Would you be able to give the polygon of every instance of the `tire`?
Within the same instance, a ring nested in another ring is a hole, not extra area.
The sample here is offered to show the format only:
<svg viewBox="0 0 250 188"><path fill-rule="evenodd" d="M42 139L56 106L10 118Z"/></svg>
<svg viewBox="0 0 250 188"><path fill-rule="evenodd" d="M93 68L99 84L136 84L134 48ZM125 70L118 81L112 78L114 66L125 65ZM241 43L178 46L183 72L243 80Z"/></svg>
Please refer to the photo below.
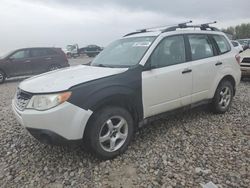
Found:
<svg viewBox="0 0 250 188"><path fill-rule="evenodd" d="M56 64L53 64L49 66L48 71L53 71L59 69L60 69L61 66Z"/></svg>
<svg viewBox="0 0 250 188"><path fill-rule="evenodd" d="M234 91L233 90L233 86L231 82L227 80L223 80L219 85L216 90L215 95L212 102L211 107L212 111L216 114L222 114L226 112L227 112L231 105L233 99L233 95Z"/></svg>
<svg viewBox="0 0 250 188"><path fill-rule="evenodd" d="M129 112L123 108L117 107L113 107L109 106L100 110L94 114L89 123L86 129L84 140L85 142L85 146L97 157L102 160L106 160L111 159L125 152L134 135L134 127L133 120Z"/></svg>
<svg viewBox="0 0 250 188"><path fill-rule="evenodd" d="M0 84L4 83L6 78L6 76L4 72L0 70Z"/></svg>

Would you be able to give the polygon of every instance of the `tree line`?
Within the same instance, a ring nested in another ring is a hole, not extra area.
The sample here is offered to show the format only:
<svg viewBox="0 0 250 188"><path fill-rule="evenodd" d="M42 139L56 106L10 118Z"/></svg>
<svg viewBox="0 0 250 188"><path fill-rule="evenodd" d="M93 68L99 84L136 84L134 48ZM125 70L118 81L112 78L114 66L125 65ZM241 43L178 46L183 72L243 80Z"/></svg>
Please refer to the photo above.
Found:
<svg viewBox="0 0 250 188"><path fill-rule="evenodd" d="M241 39L250 38L250 23L243 23L243 24L235 26L236 27L231 26L225 29L222 29L223 32L230 34L233 36L233 39Z"/></svg>

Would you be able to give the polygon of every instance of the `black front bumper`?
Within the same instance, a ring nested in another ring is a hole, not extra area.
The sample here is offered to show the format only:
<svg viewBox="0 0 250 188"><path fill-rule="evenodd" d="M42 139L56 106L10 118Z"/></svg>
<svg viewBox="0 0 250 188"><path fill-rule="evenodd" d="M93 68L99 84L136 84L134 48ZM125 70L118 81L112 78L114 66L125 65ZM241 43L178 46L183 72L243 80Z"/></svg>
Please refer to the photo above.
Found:
<svg viewBox="0 0 250 188"><path fill-rule="evenodd" d="M42 143L52 145L64 145L73 144L77 144L81 143L82 140L69 140L51 131L43 129L41 129L27 128L27 129L31 135Z"/></svg>

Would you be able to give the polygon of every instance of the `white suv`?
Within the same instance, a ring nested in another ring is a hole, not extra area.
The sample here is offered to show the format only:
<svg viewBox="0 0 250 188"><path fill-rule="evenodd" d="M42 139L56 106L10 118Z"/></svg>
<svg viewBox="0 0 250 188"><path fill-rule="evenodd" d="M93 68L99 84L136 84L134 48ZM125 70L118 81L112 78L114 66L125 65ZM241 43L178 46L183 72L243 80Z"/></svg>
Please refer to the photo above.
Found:
<svg viewBox="0 0 250 188"><path fill-rule="evenodd" d="M36 138L42 142L49 143L60 143L64 141L76 141L81 140L97 156L103 159L110 159L125 151L133 137L135 131L138 126L159 115L173 110L196 106L207 102L215 113L224 113L229 109L237 86L240 82L241 74L238 53L234 48L227 36L215 28L208 25L190 26L185 23L159 31L150 31L146 29L137 32L131 33L112 43L101 52L88 67L83 65L54 71L30 78L20 83L14 100L12 104L13 110L19 122Z"/></svg>

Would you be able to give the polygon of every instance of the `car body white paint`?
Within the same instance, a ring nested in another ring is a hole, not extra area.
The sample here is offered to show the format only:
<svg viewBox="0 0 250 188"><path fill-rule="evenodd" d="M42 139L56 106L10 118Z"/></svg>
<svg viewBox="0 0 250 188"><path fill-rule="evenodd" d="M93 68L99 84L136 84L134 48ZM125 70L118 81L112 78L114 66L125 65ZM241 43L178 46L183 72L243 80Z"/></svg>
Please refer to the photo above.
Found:
<svg viewBox="0 0 250 188"><path fill-rule="evenodd" d="M144 116L145 118L206 99L212 99L219 83L224 76L230 75L234 77L237 86L240 81L240 70L239 65L236 61L235 56L237 52L229 40L232 50L229 52L218 56L160 68L142 72L142 97ZM46 111L39 111L27 109L19 112L13 103L12 107L14 112L20 123L27 127L45 129L52 131L70 140L81 139L88 120L92 113L92 110L85 110L66 102L54 108ZM48 93L68 90L69 88L78 84L124 72L128 69L126 68L112 68L81 66L77 66L73 68L69 68L44 74L30 78L21 83L19 87L23 90L33 93ZM162 39L168 36L192 33L200 33L201 31L190 30L175 31L163 33L157 32L150 32L133 35L126 37L157 36L155 40L141 60L139 64L144 66L153 51ZM205 34L217 34L227 36L220 32L212 31L202 31ZM187 74L182 74L182 71L187 68L191 68L193 73ZM218 61L222 62L222 66L216 67L215 65Z"/></svg>
<svg viewBox="0 0 250 188"><path fill-rule="evenodd" d="M221 32L211 31L206 31L198 32L190 29L178 31L168 32L159 35L141 60L140 64L144 66L157 45L166 37L175 35L194 34L200 33L205 34L223 35L228 41L231 47L231 51L224 54L186 63L145 71L142 74L142 98L143 102L144 118L150 117L160 113L168 111L204 100L213 98L219 83L225 76L230 75L235 79L237 85L239 84L241 75L240 71L240 67L235 58L238 53L226 35ZM192 68L192 73L183 76L181 73L186 68ZM219 66L214 65L219 62L223 64ZM157 35L156 31L152 35L153 36Z"/></svg>
<svg viewBox="0 0 250 188"><path fill-rule="evenodd" d="M19 88L25 91L32 93L49 93L63 91L67 90L73 86L93 80L125 72L128 68L115 68L99 67L80 65L79 66L71 67L53 71L36 76L27 79L20 83Z"/></svg>
<svg viewBox="0 0 250 188"><path fill-rule="evenodd" d="M191 103L192 81L192 74L182 74L183 70L190 67L190 63L184 63L176 65L151 70L142 72L142 93L144 116L145 118L171 110L183 106L187 105Z"/></svg>
<svg viewBox="0 0 250 188"><path fill-rule="evenodd" d="M73 140L82 139L86 124L89 118L93 112L90 110L85 110L74 105L70 103L66 102L54 108L44 111L39 111L31 109L27 109L23 111L18 110L18 109L15 105L14 99L12 102L12 109L15 114L17 119L20 124L27 128L32 128L39 129L48 130L52 131L65 138L69 140Z"/></svg>

